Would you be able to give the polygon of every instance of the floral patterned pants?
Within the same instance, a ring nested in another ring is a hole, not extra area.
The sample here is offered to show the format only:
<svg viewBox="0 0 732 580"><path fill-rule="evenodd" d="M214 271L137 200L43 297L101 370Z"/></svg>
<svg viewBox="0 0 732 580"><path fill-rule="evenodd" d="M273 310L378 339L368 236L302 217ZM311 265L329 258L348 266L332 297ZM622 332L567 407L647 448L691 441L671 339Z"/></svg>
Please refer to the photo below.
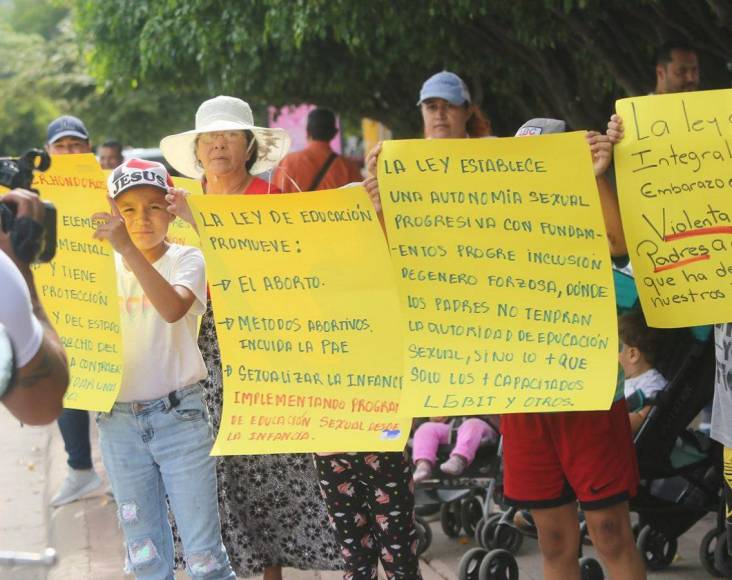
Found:
<svg viewBox="0 0 732 580"><path fill-rule="evenodd" d="M372 580L376 578L379 558L388 579L417 580L421 579L417 554L417 535L414 519L414 498L410 464L401 452L379 453L347 453L315 457L320 486L345 564L344 580Z"/></svg>

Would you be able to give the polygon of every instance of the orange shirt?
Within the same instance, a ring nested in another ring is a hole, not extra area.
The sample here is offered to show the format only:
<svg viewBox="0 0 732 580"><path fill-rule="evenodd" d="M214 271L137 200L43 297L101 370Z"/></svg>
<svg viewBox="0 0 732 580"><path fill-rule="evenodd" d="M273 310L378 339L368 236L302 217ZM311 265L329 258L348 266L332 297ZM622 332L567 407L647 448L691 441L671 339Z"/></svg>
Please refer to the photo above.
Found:
<svg viewBox="0 0 732 580"><path fill-rule="evenodd" d="M329 143L321 141L311 141L305 149L286 155L278 166L273 182L283 193L298 191L291 179L305 192L309 189L315 177L319 172L332 152ZM334 189L355 181L362 181L362 177L356 165L349 160L339 155L332 163L316 188L317 190Z"/></svg>

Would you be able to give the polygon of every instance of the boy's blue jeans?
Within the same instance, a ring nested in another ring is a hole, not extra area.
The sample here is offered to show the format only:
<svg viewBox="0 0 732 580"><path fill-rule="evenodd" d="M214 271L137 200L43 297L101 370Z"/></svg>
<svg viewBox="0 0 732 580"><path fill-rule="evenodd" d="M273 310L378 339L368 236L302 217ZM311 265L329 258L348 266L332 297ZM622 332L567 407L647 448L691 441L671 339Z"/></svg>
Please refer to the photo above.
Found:
<svg viewBox="0 0 732 580"><path fill-rule="evenodd" d="M180 532L186 560L186 570L191 577L209 580L235 579L221 536L216 484L215 459L209 455L213 442L212 430L202 394L202 387L197 384L173 392L173 396L150 401L115 404L110 413L99 413L97 417L103 459L118 507L118 517L126 539L127 568L140 580L174 580L174 548L172 534L168 519L167 496Z"/></svg>

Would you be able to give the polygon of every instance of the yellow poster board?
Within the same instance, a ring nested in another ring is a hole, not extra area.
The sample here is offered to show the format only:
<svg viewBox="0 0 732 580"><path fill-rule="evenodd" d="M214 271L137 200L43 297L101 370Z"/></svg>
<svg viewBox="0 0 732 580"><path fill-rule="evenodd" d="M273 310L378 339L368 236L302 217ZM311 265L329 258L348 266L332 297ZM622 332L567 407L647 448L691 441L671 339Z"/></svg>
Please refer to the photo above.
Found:
<svg viewBox="0 0 732 580"><path fill-rule="evenodd" d="M56 257L49 263L35 267L34 276L40 299L67 352L70 370L70 383L64 401L64 407L108 412L118 395L121 377L122 355L116 273L112 249L109 244L91 238L96 228L91 219L92 213L109 211L105 177L93 154L53 156L51 168L46 173L37 173L34 183L42 198L54 204L58 213L57 230L58 237Z"/></svg>
<svg viewBox="0 0 732 580"><path fill-rule="evenodd" d="M619 100L615 110L624 119L625 139L615 147L616 171L623 226L642 307L648 323L656 327L683 327L732 321L732 155L732 89L639 97Z"/></svg>
<svg viewBox="0 0 732 580"><path fill-rule="evenodd" d="M398 296L386 246L375 212L361 187L302 194L255 196L191 196L189 200L195 216L206 261L224 375L224 404L221 427L212 453L222 455L303 452L379 451L403 449L412 421L398 419L402 380L402 337Z"/></svg>
<svg viewBox="0 0 732 580"><path fill-rule="evenodd" d="M405 382L401 412L415 416L475 415L497 413L608 409L617 383L617 325L609 252L588 145L582 133L555 135L501 139L417 140L385 142L378 166L380 190L392 259L396 267L405 321Z"/></svg>

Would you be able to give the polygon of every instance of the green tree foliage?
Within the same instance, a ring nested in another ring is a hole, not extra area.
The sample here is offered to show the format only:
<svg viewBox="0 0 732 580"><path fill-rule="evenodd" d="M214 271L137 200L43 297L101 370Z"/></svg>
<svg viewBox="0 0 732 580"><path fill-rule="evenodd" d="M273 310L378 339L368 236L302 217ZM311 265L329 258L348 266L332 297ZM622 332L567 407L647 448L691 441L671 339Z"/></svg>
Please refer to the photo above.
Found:
<svg viewBox="0 0 732 580"><path fill-rule="evenodd" d="M701 47L705 88L729 85L726 60L732 49L732 12L725 0L535 0L491 1L465 0L411 2L406 0L249 0L243 3L224 0L76 0L83 28L95 41L98 72L103 78L148 84L165 89L194 86L207 96L222 93L234 94L254 103L284 104L310 101L332 107L345 114L378 118L403 135L418 132L419 118L414 104L422 80L445 67L464 76L500 134L510 134L526 117L551 116L567 119L573 127L603 127L615 97L645 93L653 88L653 47L668 38L686 38ZM191 111L174 102L170 105L190 117Z"/></svg>
<svg viewBox="0 0 732 580"><path fill-rule="evenodd" d="M97 80L91 73L90 42L79 37L73 24L71 11L58 0L28 2L4 2L0 14L0 155L17 155L29 148L42 146L45 142L47 123L60 114L73 114L84 120L95 144L112 137L134 146L157 146L161 135L189 127L201 94L188 88L171 86L167 88L143 82L135 83L127 79ZM174 104L185 107L184 115Z"/></svg>
<svg viewBox="0 0 732 580"><path fill-rule="evenodd" d="M57 112L55 104L43 91L35 87L38 80L36 71L43 69L45 54L37 48L44 45L44 39L37 35L26 35L13 32L7 24L0 21L0 154L17 155L29 147L42 145L45 140L45 125Z"/></svg>
<svg viewBox="0 0 732 580"><path fill-rule="evenodd" d="M37 34L46 39L52 39L58 32L58 24L69 14L71 5L68 0L20 0L8 3L7 21L14 31L29 34Z"/></svg>
<svg viewBox="0 0 732 580"><path fill-rule="evenodd" d="M115 77L104 79L99 75L92 76L95 71L91 56L93 45L90 39L79 36L69 17L59 25L62 33L49 46L49 62L48 89L63 112L76 115L85 121L95 145L113 137L126 145L142 147L157 147L161 137L167 134L190 128L195 108L200 103L201 93L195 87L188 84L178 85L174 84L164 85L150 81L124 77Z"/></svg>

